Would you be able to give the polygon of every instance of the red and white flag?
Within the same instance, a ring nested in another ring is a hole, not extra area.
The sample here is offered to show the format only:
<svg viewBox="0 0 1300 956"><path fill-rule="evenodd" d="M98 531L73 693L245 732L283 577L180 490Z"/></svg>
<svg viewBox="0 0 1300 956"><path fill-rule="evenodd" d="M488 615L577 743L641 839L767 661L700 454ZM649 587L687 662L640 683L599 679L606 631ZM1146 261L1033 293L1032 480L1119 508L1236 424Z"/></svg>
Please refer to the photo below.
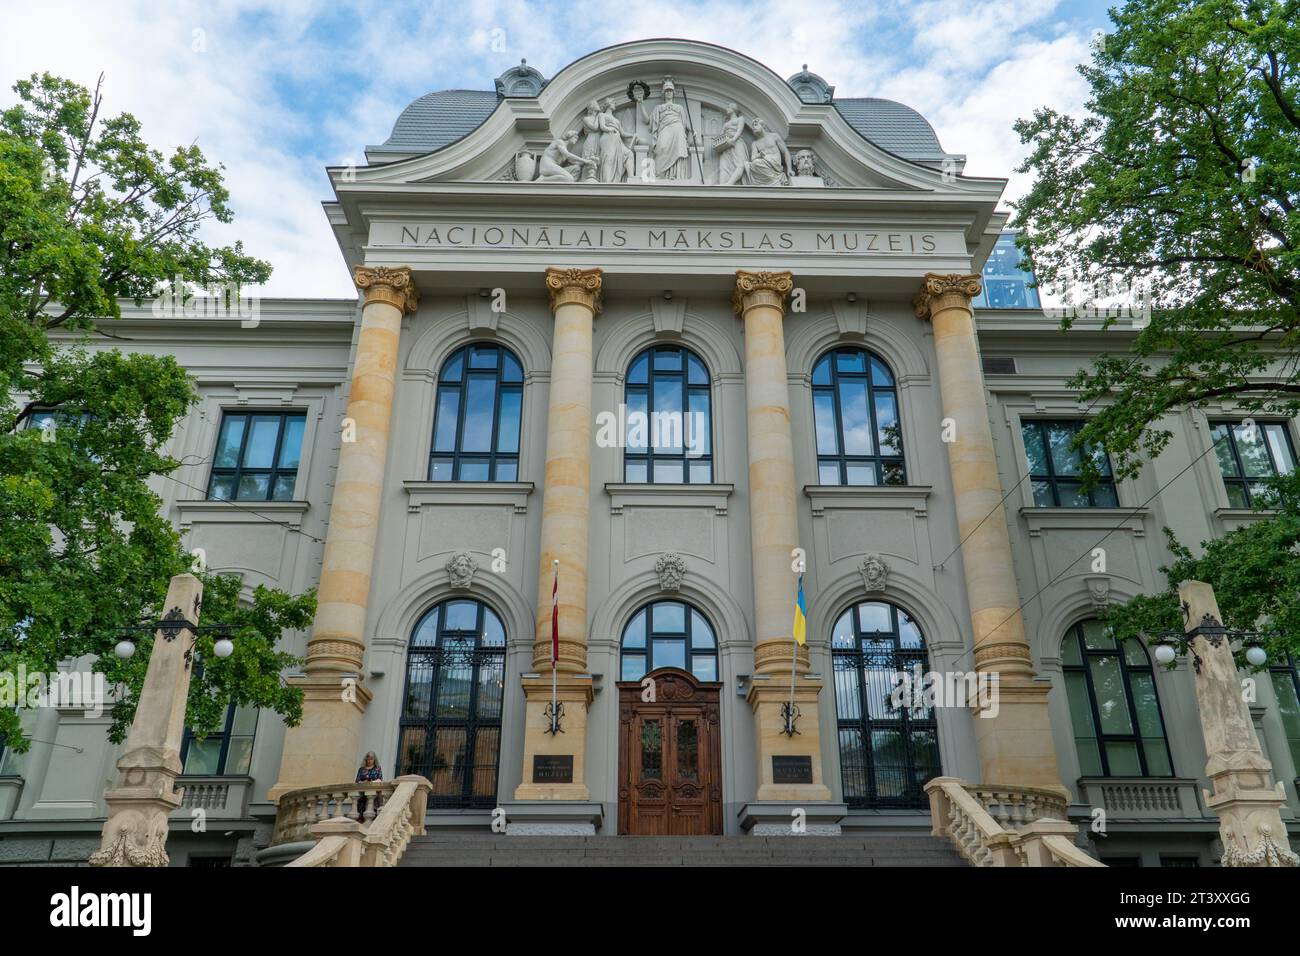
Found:
<svg viewBox="0 0 1300 956"><path fill-rule="evenodd" d="M554 565L554 578L552 598L552 629L551 652L551 661L553 670L557 666L559 650L558 583L558 560Z"/></svg>

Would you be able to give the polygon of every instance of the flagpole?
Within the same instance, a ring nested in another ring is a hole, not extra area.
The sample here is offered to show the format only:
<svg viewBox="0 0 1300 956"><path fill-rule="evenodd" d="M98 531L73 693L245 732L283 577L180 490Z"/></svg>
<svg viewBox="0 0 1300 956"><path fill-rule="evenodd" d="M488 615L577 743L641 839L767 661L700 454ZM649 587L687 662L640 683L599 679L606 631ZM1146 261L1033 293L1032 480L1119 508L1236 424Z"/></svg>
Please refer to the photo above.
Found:
<svg viewBox="0 0 1300 956"><path fill-rule="evenodd" d="M557 692L557 663L558 651L553 631L553 636L551 660L552 666L552 699L551 703L552 715L552 735L556 732L558 725ZM559 563L558 559L553 559L554 580L553 595L553 621L558 618L558 571Z"/></svg>

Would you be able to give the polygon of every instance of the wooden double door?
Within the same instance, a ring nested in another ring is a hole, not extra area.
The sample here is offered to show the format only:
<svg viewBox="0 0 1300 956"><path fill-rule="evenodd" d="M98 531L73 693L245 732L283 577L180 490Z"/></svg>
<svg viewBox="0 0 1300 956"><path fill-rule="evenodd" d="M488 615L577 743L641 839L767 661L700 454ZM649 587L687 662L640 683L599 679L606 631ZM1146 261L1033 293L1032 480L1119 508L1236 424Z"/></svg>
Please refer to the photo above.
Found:
<svg viewBox="0 0 1300 956"><path fill-rule="evenodd" d="M710 835L722 833L722 809L719 716L720 683L697 681L690 673L672 667L656 670L641 681L619 682L619 833L626 835Z"/></svg>

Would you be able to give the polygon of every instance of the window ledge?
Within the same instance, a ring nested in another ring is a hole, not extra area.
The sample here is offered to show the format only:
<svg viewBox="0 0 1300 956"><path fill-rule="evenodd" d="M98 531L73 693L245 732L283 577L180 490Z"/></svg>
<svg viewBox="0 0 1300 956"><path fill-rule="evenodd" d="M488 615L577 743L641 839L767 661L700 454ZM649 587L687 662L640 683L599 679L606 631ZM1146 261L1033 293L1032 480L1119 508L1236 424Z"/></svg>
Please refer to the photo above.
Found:
<svg viewBox="0 0 1300 956"><path fill-rule="evenodd" d="M611 499L610 514L621 514L626 505L645 507L712 507L719 516L727 513L728 500L734 490L734 484L686 484L614 483L610 482L603 487Z"/></svg>
<svg viewBox="0 0 1300 956"><path fill-rule="evenodd" d="M1090 507L1086 508L1025 506L1019 509L1019 513L1025 520L1031 535L1036 536L1044 530L1085 530L1118 528L1132 532L1137 538L1145 535L1145 520L1150 514L1150 507L1125 508L1121 507Z"/></svg>
<svg viewBox="0 0 1300 956"><path fill-rule="evenodd" d="M1249 508L1224 507L1215 509L1214 514L1217 519L1241 523L1247 523L1274 518L1279 513L1275 510L1256 510Z"/></svg>
<svg viewBox="0 0 1300 956"><path fill-rule="evenodd" d="M1138 820L1200 820L1214 815L1203 809L1198 798L1198 783L1195 779L1175 777L1107 777L1085 776L1078 779L1079 796L1083 803L1097 807L1106 807L1108 817L1115 821Z"/></svg>
<svg viewBox="0 0 1300 956"><path fill-rule="evenodd" d="M510 504L516 513L526 513L528 500L535 487L533 482L501 482L412 480L403 482L403 487L408 496L408 513L418 513L424 506L439 505L496 504Z"/></svg>
<svg viewBox="0 0 1300 956"><path fill-rule="evenodd" d="M292 528L300 528L303 516L311 506L308 501L230 501L205 499L203 500L179 501L174 504L179 513L179 522L182 530L189 528L196 520L208 523L242 523L265 522L268 516Z"/></svg>
<svg viewBox="0 0 1300 956"><path fill-rule="evenodd" d="M835 509L904 510L910 508L917 518L927 517L928 500L933 486L891 485L805 485L802 492L810 499L813 517L822 517L828 507Z"/></svg>

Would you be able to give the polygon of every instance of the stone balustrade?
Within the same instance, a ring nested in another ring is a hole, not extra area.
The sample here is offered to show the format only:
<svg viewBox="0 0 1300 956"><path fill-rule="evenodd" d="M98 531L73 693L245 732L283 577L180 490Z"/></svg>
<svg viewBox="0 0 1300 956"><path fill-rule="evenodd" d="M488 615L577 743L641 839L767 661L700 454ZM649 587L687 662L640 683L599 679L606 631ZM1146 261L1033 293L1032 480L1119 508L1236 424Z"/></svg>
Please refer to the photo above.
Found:
<svg viewBox="0 0 1300 956"><path fill-rule="evenodd" d="M373 820L397 788L396 780L358 784L342 784L300 789L283 794L278 801L276 822L272 845L310 840L312 825L334 818L340 817L364 824ZM362 796L367 799L363 810L360 805Z"/></svg>
<svg viewBox="0 0 1300 956"><path fill-rule="evenodd" d="M1080 800L1091 807L1102 807L1110 821L1190 820L1213 819L1213 814L1203 807L1198 797L1196 780L1182 778L1124 778L1084 777L1079 780Z"/></svg>
<svg viewBox="0 0 1300 956"><path fill-rule="evenodd" d="M956 777L936 777L924 787L930 799L933 836L950 838L961 855L972 865L981 867L1104 866L1072 843L1076 827L1065 820L1065 802L1058 794L1033 788L970 785Z"/></svg>
<svg viewBox="0 0 1300 956"><path fill-rule="evenodd" d="M286 866L295 867L393 867L400 860L412 837L425 833L424 820L431 783L424 777L409 775L388 782L292 791L281 796L274 843L289 843L304 839L316 841L315 846ZM367 806L362 814L355 809L361 796L367 796ZM324 817L332 808L344 811Z"/></svg>

